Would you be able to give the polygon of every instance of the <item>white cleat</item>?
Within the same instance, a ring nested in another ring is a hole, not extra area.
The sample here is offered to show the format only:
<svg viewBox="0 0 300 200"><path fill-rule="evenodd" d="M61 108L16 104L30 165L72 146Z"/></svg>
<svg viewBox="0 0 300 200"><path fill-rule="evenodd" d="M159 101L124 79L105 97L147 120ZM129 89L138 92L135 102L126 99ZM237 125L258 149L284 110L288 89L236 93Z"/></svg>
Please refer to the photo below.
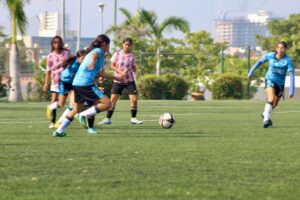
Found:
<svg viewBox="0 0 300 200"><path fill-rule="evenodd" d="M98 123L98 124L102 125L107 124L112 124L112 123L111 119L105 118L105 119Z"/></svg>
<svg viewBox="0 0 300 200"><path fill-rule="evenodd" d="M130 122L132 124L143 124L143 121L137 120L136 118L132 118Z"/></svg>

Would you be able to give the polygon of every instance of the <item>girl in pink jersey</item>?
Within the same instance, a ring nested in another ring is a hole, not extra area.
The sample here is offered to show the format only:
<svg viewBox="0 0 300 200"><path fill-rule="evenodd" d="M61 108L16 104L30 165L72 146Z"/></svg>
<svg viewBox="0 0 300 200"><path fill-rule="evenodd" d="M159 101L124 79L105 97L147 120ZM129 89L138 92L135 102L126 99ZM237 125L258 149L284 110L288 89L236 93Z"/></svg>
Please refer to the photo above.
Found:
<svg viewBox="0 0 300 200"><path fill-rule="evenodd" d="M131 118L130 123L135 124L142 124L143 122L136 119L137 111L137 90L134 77L134 74L137 75L137 72L134 55L131 50L133 42L131 38L125 38L123 41L123 47L122 51L114 53L111 59L111 67L114 72L116 77L123 78L123 82L114 81L111 93L111 97L110 99L112 103L112 107L108 110L106 118L99 124L110 124L112 123L111 119L119 97L125 88L128 92L131 103Z"/></svg>
<svg viewBox="0 0 300 200"><path fill-rule="evenodd" d="M51 52L47 57L47 67L46 71L45 82L43 88L44 91L48 91L49 87L49 83L51 79L51 81L50 90L52 94L51 97L51 103L47 108L47 116L50 121L51 119L51 123L49 127L50 128L54 128L54 126L56 119L56 110L58 106L59 86L60 79L60 75L64 69L61 64L66 60L72 56L73 56L70 51L64 48L64 44L62 39L60 36L56 36L52 38L51 43Z"/></svg>

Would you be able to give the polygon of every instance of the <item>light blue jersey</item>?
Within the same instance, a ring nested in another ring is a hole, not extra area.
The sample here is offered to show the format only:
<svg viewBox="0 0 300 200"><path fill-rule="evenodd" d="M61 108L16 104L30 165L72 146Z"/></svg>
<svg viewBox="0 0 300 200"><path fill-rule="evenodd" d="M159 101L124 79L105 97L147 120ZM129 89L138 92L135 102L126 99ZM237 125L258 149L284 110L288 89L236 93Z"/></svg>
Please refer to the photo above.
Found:
<svg viewBox="0 0 300 200"><path fill-rule="evenodd" d="M102 49L98 48L95 48L87 54L80 65L80 66L77 72L73 81L73 85L76 86L90 86L95 84L95 79L98 74L98 73L103 67L104 57L104 53L105 53ZM94 53L97 53L98 57L95 63L94 69L91 70L87 68L91 63L91 58Z"/></svg>
<svg viewBox="0 0 300 200"><path fill-rule="evenodd" d="M286 55L281 59L279 61L276 57L276 52L271 52L266 55L259 61L253 66L248 75L251 78L255 70L265 62L269 62L269 66L268 71L265 76L266 81L267 80L271 80L272 82L280 87L284 86L287 72L291 73L290 74L290 80L291 80L289 93L293 96L294 92L294 67L291 59Z"/></svg>
<svg viewBox="0 0 300 200"><path fill-rule="evenodd" d="M76 73L77 73L78 70L80 65L77 61L77 58L76 60L72 62L72 63L68 65L66 69L61 73L60 80L67 83L72 83Z"/></svg>

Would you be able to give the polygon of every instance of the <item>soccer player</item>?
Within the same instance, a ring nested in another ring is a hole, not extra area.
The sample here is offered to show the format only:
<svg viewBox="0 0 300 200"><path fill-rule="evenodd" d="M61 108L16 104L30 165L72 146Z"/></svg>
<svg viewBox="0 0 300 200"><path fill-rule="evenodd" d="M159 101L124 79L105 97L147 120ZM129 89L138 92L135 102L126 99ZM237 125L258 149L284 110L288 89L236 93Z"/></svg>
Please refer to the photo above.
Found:
<svg viewBox="0 0 300 200"><path fill-rule="evenodd" d="M122 51L114 53L111 59L111 67L114 72L116 77L123 77L124 81L121 83L115 80L112 87L111 96L112 107L107 111L107 117L99 124L111 124L112 122L111 118L113 114L116 107L116 104L120 95L125 88L128 92L131 104L131 117L130 124L141 124L144 122L136 119L138 107L137 100L137 90L135 82L134 75L137 76L137 71L134 54L132 52L132 48L133 42L131 38L125 38L122 43L123 45Z"/></svg>
<svg viewBox="0 0 300 200"><path fill-rule="evenodd" d="M98 75L106 77L105 73L102 70L105 52L108 52L109 50L110 39L105 35L99 35L91 44L86 51L85 56L77 72L73 81L73 87L75 95L75 105L73 110L69 112L58 129L53 132L53 136L60 137L66 136L65 130L70 124L75 116L86 129L88 126L87 118L91 117L95 115L100 112L108 110L111 106L111 102L95 85L95 79ZM79 113L76 113L82 110L84 102L94 102L94 105L87 109ZM121 78L117 78L118 80L122 80Z"/></svg>
<svg viewBox="0 0 300 200"><path fill-rule="evenodd" d="M64 107L66 100L69 94L69 105L63 113L59 120L55 123L55 128L58 128L65 117L69 111L73 109L74 105L74 94L72 84L74 77L77 72L81 62L82 62L85 51L86 50L79 50L76 55L76 56L71 57L65 61L63 62L62 66L64 69L60 76L59 93L58 103L58 107Z"/></svg>
<svg viewBox="0 0 300 200"><path fill-rule="evenodd" d="M68 50L64 48L64 44L62 39L60 36L56 36L52 38L51 43L51 52L47 57L47 65L45 81L43 88L43 91L48 91L49 85L49 79L51 79L51 85L50 90L52 94L51 97L51 103L47 108L47 116L50 121L51 119L51 123L49 127L50 128L54 128L54 126L56 119L56 110L58 106L59 86L60 75L63 70L64 70L62 67L62 63L69 58L72 57L71 51Z"/></svg>
<svg viewBox="0 0 300 200"><path fill-rule="evenodd" d="M290 78L289 99L291 99L294 95L294 67L292 61L286 53L287 49L287 43L282 41L277 44L276 51L267 54L259 61L253 66L248 75L249 81L253 75L254 71L265 62L269 62L269 66L268 71L265 77L265 85L267 98L267 102L265 105L264 111L262 115L263 119L263 127L266 128L272 126L271 115L272 110L277 106L282 95L284 90L286 75L289 71Z"/></svg>

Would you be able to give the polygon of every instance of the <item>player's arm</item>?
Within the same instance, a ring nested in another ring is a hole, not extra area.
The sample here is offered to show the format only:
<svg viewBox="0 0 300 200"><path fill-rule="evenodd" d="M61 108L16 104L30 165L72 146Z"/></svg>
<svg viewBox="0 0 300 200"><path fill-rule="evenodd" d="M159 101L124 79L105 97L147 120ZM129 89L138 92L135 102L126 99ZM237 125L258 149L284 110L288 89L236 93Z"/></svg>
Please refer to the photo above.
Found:
<svg viewBox="0 0 300 200"><path fill-rule="evenodd" d="M88 67L89 70L93 70L95 66L96 60L97 60L99 56L97 52L96 52L92 54L91 57L91 62L89 66Z"/></svg>
<svg viewBox="0 0 300 200"><path fill-rule="evenodd" d="M48 91L49 85L51 74L51 70L53 63L51 59L51 58L48 57L47 60L47 65L46 69L45 80L43 88L43 92L44 90L46 93L47 89Z"/></svg>
<svg viewBox="0 0 300 200"><path fill-rule="evenodd" d="M250 80L253 75L255 70L259 68L261 65L269 60L269 56L268 54L265 56L260 60L255 63L251 69L248 74L248 79Z"/></svg>
<svg viewBox="0 0 300 200"><path fill-rule="evenodd" d="M292 61L289 62L288 71L290 76L290 80L289 95L289 99L293 98L294 94L295 84L295 76L294 67Z"/></svg>
<svg viewBox="0 0 300 200"><path fill-rule="evenodd" d="M103 71L102 69L98 74L98 79L100 77L109 79L114 80L116 80L121 82L124 80L122 78L116 77L112 75L105 73L104 69Z"/></svg>
<svg viewBox="0 0 300 200"><path fill-rule="evenodd" d="M126 74L127 70L121 71L123 70L121 70L116 67L116 63L112 62L111 62L110 66L112 70L116 72L122 76L122 77L125 76L126 76Z"/></svg>

